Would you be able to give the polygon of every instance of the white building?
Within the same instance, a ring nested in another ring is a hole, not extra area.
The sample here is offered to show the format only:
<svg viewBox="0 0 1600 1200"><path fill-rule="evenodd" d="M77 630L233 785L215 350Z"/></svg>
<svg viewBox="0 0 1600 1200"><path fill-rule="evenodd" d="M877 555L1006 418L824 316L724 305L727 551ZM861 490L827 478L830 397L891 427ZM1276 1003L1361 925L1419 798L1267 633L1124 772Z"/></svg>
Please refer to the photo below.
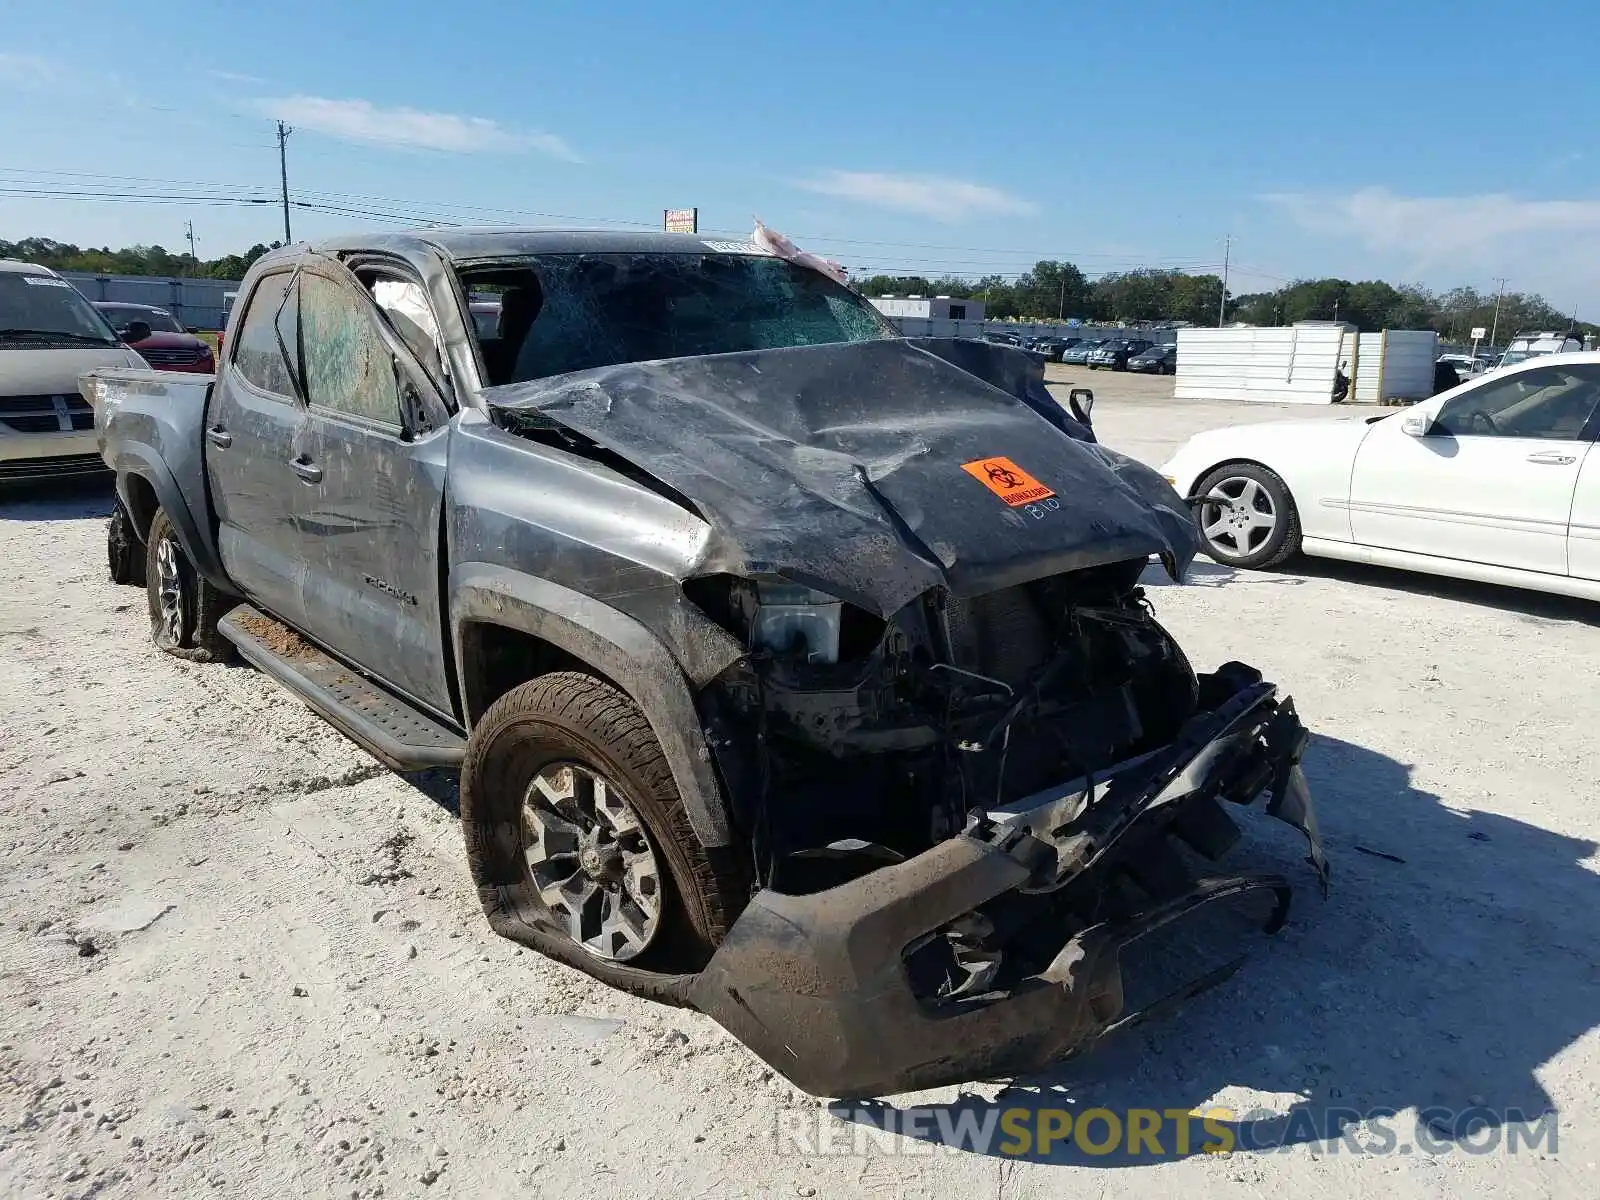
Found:
<svg viewBox="0 0 1600 1200"><path fill-rule="evenodd" d="M948 296L925 297L920 295L897 296L887 295L869 299L871 304L886 316L894 318L980 322L984 319L984 302L979 300L955 298Z"/></svg>

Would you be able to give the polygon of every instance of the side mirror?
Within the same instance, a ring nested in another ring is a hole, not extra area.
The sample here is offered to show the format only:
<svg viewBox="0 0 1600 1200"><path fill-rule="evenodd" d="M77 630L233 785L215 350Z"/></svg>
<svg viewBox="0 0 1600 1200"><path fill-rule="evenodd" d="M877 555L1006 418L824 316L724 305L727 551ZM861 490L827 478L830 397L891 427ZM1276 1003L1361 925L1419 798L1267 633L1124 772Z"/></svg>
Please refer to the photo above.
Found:
<svg viewBox="0 0 1600 1200"><path fill-rule="evenodd" d="M1091 415L1094 404L1094 395L1092 389L1082 388L1074 388L1069 391L1068 404L1070 410L1075 419L1085 426L1091 426Z"/></svg>
<svg viewBox="0 0 1600 1200"><path fill-rule="evenodd" d="M152 330L148 323L140 320L131 321L119 331L119 335L124 342L131 344L143 341L152 336Z"/></svg>
<svg viewBox="0 0 1600 1200"><path fill-rule="evenodd" d="M1427 435L1432 423L1430 417L1424 413L1414 413L1406 415L1402 420L1401 429L1404 434L1414 437L1423 437Z"/></svg>

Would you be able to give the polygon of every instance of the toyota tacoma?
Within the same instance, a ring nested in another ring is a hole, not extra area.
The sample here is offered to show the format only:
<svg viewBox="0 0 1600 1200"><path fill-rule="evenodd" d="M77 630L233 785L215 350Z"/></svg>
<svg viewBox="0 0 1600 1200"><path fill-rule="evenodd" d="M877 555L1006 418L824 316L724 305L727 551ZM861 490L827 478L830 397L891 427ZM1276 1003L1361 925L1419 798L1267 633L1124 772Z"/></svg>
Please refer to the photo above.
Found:
<svg viewBox="0 0 1600 1200"><path fill-rule="evenodd" d="M804 262L758 245L680 235L446 230L288 247L263 257L243 283L215 378L110 369L82 379L119 492L110 558L118 579L144 577L154 642L191 661L242 655L395 770L458 766L467 859L492 928L616 987L706 1012L797 1085L817 1095L866 1096L1034 1070L1151 1010L1124 992L1123 951L1217 907L1259 898L1263 928L1283 923L1290 887L1280 873L1212 871L1240 831L1227 810L1256 802L1306 834L1315 875L1327 878L1299 759L1307 736L1287 698L1238 662L1199 675L1153 615L1139 582L1152 559L1180 579L1198 547L1186 505L1155 472L1095 442L1086 392L1063 408L1043 387L1042 366L1020 350L971 340L902 338L854 291ZM1155 997L1154 1008L1225 976L1235 961ZM495 295L493 321L475 322L470 296Z"/></svg>

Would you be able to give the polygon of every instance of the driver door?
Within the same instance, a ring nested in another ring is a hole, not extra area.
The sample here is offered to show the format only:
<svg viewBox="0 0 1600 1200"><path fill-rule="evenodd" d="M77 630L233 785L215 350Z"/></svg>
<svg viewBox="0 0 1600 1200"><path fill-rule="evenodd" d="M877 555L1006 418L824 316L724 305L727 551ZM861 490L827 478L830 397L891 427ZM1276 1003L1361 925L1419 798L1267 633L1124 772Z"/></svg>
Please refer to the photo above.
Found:
<svg viewBox="0 0 1600 1200"><path fill-rule="evenodd" d="M1479 385L1451 395L1428 421L1427 410L1379 423L1360 447L1352 474L1350 505L1352 533L1358 544L1558 575L1568 574L1567 537L1578 473L1591 440L1590 425L1600 401L1600 363L1545 365L1488 378Z"/></svg>
<svg viewBox="0 0 1600 1200"><path fill-rule="evenodd" d="M441 533L449 412L432 379L353 275L334 260L311 256L300 275L300 331L307 412L302 451L292 465L300 480L298 521L305 572L304 631L411 698L448 715L454 707L445 667L440 567Z"/></svg>

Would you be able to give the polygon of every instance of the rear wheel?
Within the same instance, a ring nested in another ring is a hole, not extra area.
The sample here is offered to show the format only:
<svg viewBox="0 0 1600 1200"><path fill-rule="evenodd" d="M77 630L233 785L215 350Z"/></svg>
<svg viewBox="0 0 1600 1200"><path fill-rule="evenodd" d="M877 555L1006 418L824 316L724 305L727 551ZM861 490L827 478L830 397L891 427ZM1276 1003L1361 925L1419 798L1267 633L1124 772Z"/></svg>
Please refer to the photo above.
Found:
<svg viewBox="0 0 1600 1200"><path fill-rule="evenodd" d="M1221 466L1207 475L1197 488L1193 511L1206 554L1223 565L1250 569L1274 566L1292 556L1300 549L1301 532L1297 510L1285 482L1272 470L1254 463L1238 463Z"/></svg>
<svg viewBox="0 0 1600 1200"><path fill-rule="evenodd" d="M625 694L602 680L577 672L556 672L518 686L495 702L472 731L462 775L461 812L472 873L487 913L498 931L520 939L530 932L555 936L579 953L560 956L581 968L587 959L665 972L689 972L702 968L750 896L744 872L722 852L708 851L694 834L664 755L642 711Z"/></svg>
<svg viewBox="0 0 1600 1200"><path fill-rule="evenodd" d="M146 538L145 576L152 637L157 646L173 656L196 662L228 661L233 655L233 646L218 632L217 623L233 602L199 575L177 535L176 529L163 508L157 510Z"/></svg>
<svg viewBox="0 0 1600 1200"><path fill-rule="evenodd" d="M107 543L109 575L112 583L145 587L145 560L144 547L137 536L132 518L119 498L107 525Z"/></svg>

